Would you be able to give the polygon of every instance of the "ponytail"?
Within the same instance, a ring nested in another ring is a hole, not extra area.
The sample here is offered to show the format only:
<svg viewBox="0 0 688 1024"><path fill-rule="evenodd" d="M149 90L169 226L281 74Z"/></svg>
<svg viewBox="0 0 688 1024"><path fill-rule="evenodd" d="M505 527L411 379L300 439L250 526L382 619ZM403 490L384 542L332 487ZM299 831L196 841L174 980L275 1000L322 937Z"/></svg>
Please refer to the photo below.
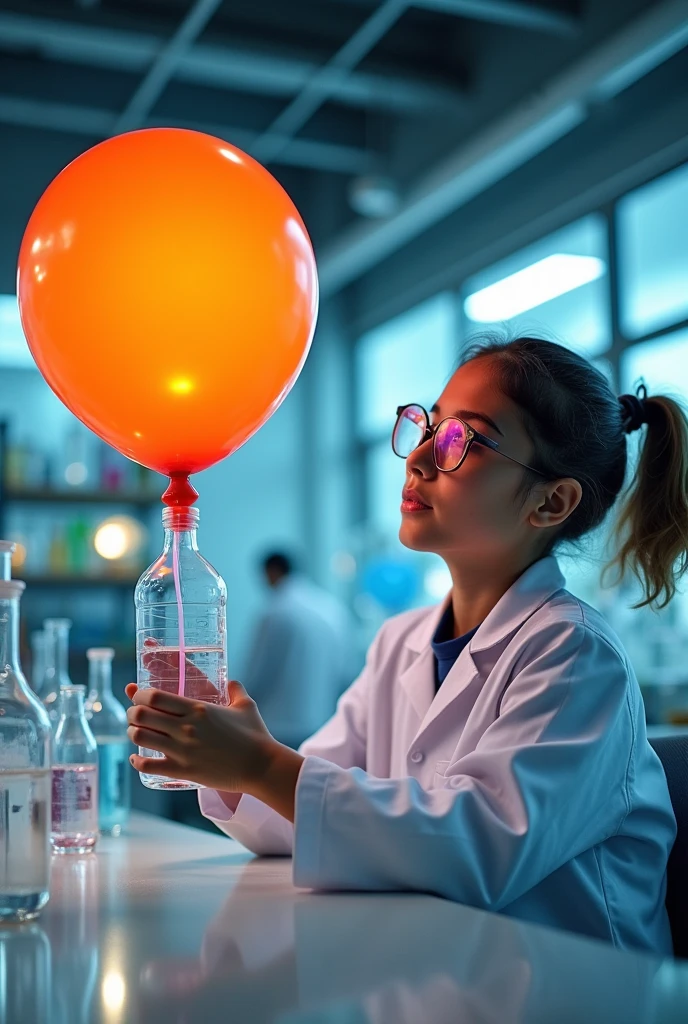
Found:
<svg viewBox="0 0 688 1024"><path fill-rule="evenodd" d="M547 478L572 477L582 484L582 499L553 538L547 553L563 543L575 542L602 524L623 494L617 524L611 535L618 552L604 571L616 569L620 578L628 569L639 579L644 595L635 607L665 608L676 592L678 582L688 568L688 418L677 401L665 396L648 396L643 385L632 395L615 396L606 377L587 360L571 350L543 339L520 337L505 342L490 336L470 347L462 362L488 357L499 389L519 406L527 432L535 445L531 465ZM635 476L624 492L627 469L627 434L642 428L646 431ZM541 478L527 472L523 485L525 492Z"/></svg>
<svg viewBox="0 0 688 1024"><path fill-rule="evenodd" d="M688 422L685 412L676 400L667 396L647 396L643 388L636 396L622 396L620 401L626 414L625 421L627 432L646 424L646 433L642 442L636 473L625 495L613 534L618 552L606 568L617 570L620 578L629 570L637 577L643 587L644 597L634 607L652 605L657 608L664 608L674 596L680 579L688 568ZM641 415L627 400L635 398L641 410Z"/></svg>

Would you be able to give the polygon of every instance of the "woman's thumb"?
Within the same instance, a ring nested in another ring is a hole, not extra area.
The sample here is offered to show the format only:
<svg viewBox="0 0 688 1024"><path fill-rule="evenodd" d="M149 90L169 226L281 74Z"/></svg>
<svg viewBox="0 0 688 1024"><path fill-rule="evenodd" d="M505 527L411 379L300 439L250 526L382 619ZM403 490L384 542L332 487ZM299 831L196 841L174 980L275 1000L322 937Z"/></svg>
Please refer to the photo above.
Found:
<svg viewBox="0 0 688 1024"><path fill-rule="evenodd" d="M234 704L243 699L248 699L248 695L242 684L236 680L230 680L228 683L228 691L230 700L230 704Z"/></svg>

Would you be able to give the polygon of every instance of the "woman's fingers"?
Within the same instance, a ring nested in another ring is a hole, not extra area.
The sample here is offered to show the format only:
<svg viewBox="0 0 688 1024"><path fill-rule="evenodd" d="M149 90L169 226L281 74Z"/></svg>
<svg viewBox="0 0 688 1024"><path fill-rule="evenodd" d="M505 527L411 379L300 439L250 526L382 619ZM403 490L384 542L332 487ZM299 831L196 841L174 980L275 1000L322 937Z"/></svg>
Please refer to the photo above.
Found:
<svg viewBox="0 0 688 1024"><path fill-rule="evenodd" d="M125 693L128 698L132 701L134 700L134 697L138 689L137 684L132 682L125 686Z"/></svg>
<svg viewBox="0 0 688 1024"><path fill-rule="evenodd" d="M130 725L127 731L129 738L135 745L148 749L155 750L159 752L173 757L179 753L179 744L177 740L167 735L143 727Z"/></svg>
<svg viewBox="0 0 688 1024"><path fill-rule="evenodd" d="M144 705L170 715L183 716L189 712L194 703L191 699L167 692L154 687L148 688L138 688L133 699L134 706Z"/></svg>
<svg viewBox="0 0 688 1024"><path fill-rule="evenodd" d="M168 758L155 758L145 757L135 754L130 756L130 762L134 769L145 774L160 775L172 778L181 778L181 768Z"/></svg>
<svg viewBox="0 0 688 1024"><path fill-rule="evenodd" d="M168 713L157 711L145 705L137 704L127 709L127 720L129 726L149 729L164 735L180 735L182 716L172 715Z"/></svg>
<svg viewBox="0 0 688 1024"><path fill-rule="evenodd" d="M236 680L230 680L228 683L228 692L231 706L245 700L251 700L242 684Z"/></svg>

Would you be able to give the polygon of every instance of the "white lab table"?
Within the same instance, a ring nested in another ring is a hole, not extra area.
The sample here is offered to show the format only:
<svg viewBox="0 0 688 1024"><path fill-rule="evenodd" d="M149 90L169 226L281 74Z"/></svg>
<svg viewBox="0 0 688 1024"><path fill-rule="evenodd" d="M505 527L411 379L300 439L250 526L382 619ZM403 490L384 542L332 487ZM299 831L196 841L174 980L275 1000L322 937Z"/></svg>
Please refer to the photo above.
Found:
<svg viewBox="0 0 688 1024"><path fill-rule="evenodd" d="M137 813L126 836L101 841L96 856L54 858L51 901L36 925L0 930L0 1018L4 1024L192 1024L281 1022L285 1024L361 1024L368 1021L395 1024L510 1024L520 1022L605 1024L688 1021L688 964L617 951L605 944L518 922L428 896L408 894L310 894L293 889L288 859L255 859L231 840Z"/></svg>

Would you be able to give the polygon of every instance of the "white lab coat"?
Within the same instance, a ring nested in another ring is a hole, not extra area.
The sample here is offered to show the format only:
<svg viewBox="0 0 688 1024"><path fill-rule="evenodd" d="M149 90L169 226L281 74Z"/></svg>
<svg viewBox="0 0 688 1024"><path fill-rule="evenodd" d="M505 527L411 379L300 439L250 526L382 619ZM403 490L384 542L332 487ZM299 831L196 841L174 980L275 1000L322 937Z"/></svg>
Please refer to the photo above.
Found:
<svg viewBox="0 0 688 1024"><path fill-rule="evenodd" d="M435 694L431 638L447 603L405 613L385 623L371 646L364 671L340 699L335 716L301 748L305 758L297 784L295 826L255 799L243 795L233 815L215 791L200 792L201 809L225 832L259 854L293 852L293 878L296 886L316 889L421 890L475 906L609 940L617 946L671 954L671 940L664 902L666 861L677 830L663 770L647 740L642 701L635 676L619 640L599 613L570 594L553 556L533 563L492 609Z"/></svg>
<svg viewBox="0 0 688 1024"><path fill-rule="evenodd" d="M257 702L268 728L280 741L297 746L332 716L339 697L356 675L352 653L352 632L347 609L325 591L299 575L290 575L278 583L270 593L267 606L258 624L242 680L248 692Z"/></svg>

